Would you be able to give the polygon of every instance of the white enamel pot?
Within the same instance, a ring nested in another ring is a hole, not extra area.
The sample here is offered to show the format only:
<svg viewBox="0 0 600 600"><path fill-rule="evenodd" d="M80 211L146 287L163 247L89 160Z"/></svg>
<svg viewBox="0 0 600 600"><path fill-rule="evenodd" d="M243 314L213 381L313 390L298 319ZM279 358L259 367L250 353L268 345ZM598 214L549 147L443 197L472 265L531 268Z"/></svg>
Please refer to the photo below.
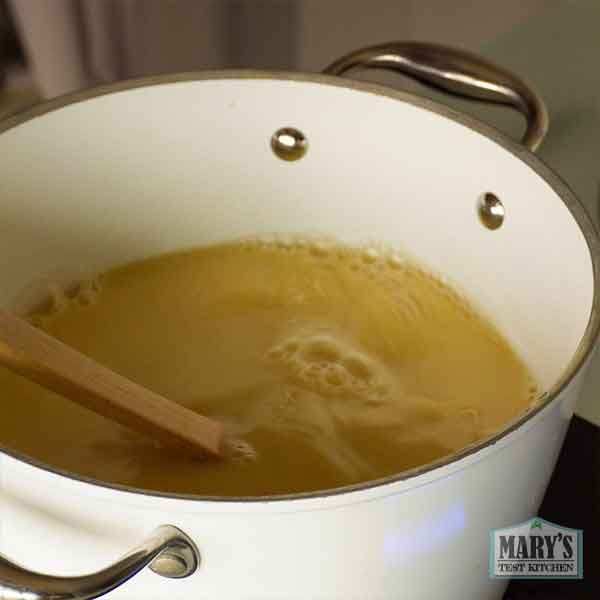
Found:
<svg viewBox="0 0 600 600"><path fill-rule="evenodd" d="M116 264L176 249L271 233L327 234L349 243L379 241L405 251L452 282L498 325L547 391L534 407L499 433L455 455L392 478L350 488L287 497L227 499L173 496L107 485L62 472L3 447L0 455L0 598L79 599L108 594L110 598L249 600L325 599L488 600L501 598L506 582L488 578L489 530L521 522L536 513L559 453L597 333L598 239L584 210L564 184L532 154L546 130L546 113L537 95L517 78L464 52L425 44L395 43L354 53L331 66L324 75L271 72L233 71L168 76L122 83L57 99L4 122L0 139L0 306L18 310L34 298L22 292L49 278L64 284ZM352 66L393 68L454 93L513 106L528 118L525 146L514 142L488 126L418 97L339 76ZM293 129L272 138L283 126ZM115 563L116 556L137 548Z"/></svg>

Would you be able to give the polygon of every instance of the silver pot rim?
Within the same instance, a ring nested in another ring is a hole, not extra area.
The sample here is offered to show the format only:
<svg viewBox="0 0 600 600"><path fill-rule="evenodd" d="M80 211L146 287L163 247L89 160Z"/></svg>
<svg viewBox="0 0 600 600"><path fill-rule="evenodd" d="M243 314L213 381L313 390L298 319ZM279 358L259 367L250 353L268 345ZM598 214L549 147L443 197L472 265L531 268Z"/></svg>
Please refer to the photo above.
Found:
<svg viewBox="0 0 600 600"><path fill-rule="evenodd" d="M569 364L557 382L530 408L499 431L478 442L437 460L387 477L326 490L301 493L260 496L210 496L161 492L106 482L77 474L51 466L0 444L0 452L52 474L115 491L153 497L203 502L230 503L258 503L303 500L336 496L383 487L401 481L409 480L452 464L492 446L526 423L556 400L579 372L591 355L600 332L600 237L585 208L565 182L536 155L492 126L440 103L406 92L397 90L381 85L316 73L243 69L197 71L137 78L99 86L63 95L36 105L5 119L0 125L0 134L49 113L83 101L134 89L174 83L215 80L268 80L312 83L349 89L389 98L424 109L460 124L494 142L528 166L551 187L568 209L584 236L588 247L592 264L594 289L592 306L585 332Z"/></svg>

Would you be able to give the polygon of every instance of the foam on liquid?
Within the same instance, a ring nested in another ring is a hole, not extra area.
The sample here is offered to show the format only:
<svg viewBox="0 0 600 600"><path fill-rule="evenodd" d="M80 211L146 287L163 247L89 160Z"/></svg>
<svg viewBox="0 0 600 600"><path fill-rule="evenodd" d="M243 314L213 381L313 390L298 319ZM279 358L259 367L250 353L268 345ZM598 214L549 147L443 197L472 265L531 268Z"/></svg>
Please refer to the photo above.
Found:
<svg viewBox="0 0 600 600"><path fill-rule="evenodd" d="M496 431L528 407L539 391L528 371L497 331L446 284L399 256L372 248L349 248L337 244L290 239L221 245L155 258L112 270L70 296L53 289L49 306L31 317L38 326L128 377L191 408L224 421L229 435L226 461L197 462L175 455L147 438L104 419L0 369L4 408L0 420L0 440L6 445L55 466L106 481L168 492L217 495L263 495L327 489L382 477L441 458Z"/></svg>

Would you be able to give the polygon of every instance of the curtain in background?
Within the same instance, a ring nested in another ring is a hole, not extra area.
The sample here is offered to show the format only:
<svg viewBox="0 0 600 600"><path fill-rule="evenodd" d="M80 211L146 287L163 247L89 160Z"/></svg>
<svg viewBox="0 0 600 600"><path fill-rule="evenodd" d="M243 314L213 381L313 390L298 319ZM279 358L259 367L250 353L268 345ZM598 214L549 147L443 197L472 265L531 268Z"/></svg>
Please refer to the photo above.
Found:
<svg viewBox="0 0 600 600"><path fill-rule="evenodd" d="M210 68L237 67L318 70L335 58L353 48L393 39L420 38L452 43L477 49L553 4L552 0L504 0L500 4L472 0L323 0L9 0L29 59L43 95L47 97L96 84L142 75Z"/></svg>
<svg viewBox="0 0 600 600"><path fill-rule="evenodd" d="M26 52L42 94L50 97L69 91L131 77L170 72L226 67L291 68L296 64L298 3L273 0L59 0L10 0L9 4L14 15Z"/></svg>

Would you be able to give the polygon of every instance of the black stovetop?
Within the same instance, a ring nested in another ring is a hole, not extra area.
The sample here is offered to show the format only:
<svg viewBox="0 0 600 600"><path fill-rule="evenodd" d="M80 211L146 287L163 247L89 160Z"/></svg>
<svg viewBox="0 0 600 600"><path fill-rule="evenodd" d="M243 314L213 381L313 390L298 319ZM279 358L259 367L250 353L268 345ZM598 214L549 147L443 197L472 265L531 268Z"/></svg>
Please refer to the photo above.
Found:
<svg viewBox="0 0 600 600"><path fill-rule="evenodd" d="M573 417L558 463L538 515L551 522L572 528L583 529L583 580L516 580L511 582L503 600L528 600L532 599L547 600L575 600L600 599L600 428L579 417Z"/></svg>

